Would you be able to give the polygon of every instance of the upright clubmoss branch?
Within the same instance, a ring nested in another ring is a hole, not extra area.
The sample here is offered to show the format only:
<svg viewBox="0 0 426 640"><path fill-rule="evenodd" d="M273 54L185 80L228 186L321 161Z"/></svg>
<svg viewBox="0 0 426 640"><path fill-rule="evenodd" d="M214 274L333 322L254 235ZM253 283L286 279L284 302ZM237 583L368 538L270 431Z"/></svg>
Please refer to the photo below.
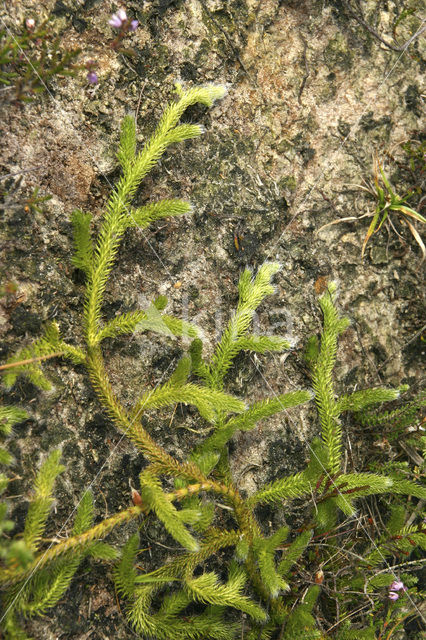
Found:
<svg viewBox="0 0 426 640"><path fill-rule="evenodd" d="M237 308L222 336L221 340L217 346L208 368L200 369L200 374L205 378L207 385L214 389L222 389L224 382L224 378L237 354L243 349L261 352L270 351L281 351L291 347L288 341L280 337L270 338L247 335L255 311L265 297L274 293L274 288L270 282L272 277L280 268L280 264L271 262L262 265L254 277L248 268L241 275L239 283L239 300Z"/></svg>
<svg viewBox="0 0 426 640"><path fill-rule="evenodd" d="M166 109L154 134L141 152L135 155L135 126L129 126L128 118L123 126L120 156L124 172L112 194L107 205L105 217L94 253L94 262L90 271L86 294L85 319L87 344L91 348L99 342L102 300L109 274L113 265L121 238L127 227L134 225L129 209L130 203L141 181L160 158L170 144L202 135L204 128L199 125L177 125L179 119L188 107L199 102L210 107L216 99L222 98L226 91L224 87L210 85L183 91L179 85L177 88L180 98L175 104L170 104Z"/></svg>
<svg viewBox="0 0 426 640"><path fill-rule="evenodd" d="M320 417L322 432L322 438L326 446L328 454L327 470L332 474L338 472L340 467L341 431L339 420L339 409L335 399L335 395L332 374L336 359L338 335L348 326L349 322L348 318L339 318L334 303L335 285L331 283L319 301L324 317L324 328L322 333L320 349L317 360L313 368L313 385L315 392L315 399Z"/></svg>

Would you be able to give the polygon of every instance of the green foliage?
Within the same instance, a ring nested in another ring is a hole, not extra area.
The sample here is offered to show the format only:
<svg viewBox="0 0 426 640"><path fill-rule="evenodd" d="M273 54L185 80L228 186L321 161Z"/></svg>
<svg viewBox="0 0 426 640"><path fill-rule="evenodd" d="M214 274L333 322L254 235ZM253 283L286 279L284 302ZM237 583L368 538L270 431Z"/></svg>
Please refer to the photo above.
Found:
<svg viewBox="0 0 426 640"><path fill-rule="evenodd" d="M96 542L87 544L76 551L67 551L59 557L55 557L46 567L42 567L40 560L43 556L43 552L34 560L34 553L42 543L41 537L53 499L52 494L53 485L57 475L65 469L59 463L60 452L54 451L43 464L35 480L35 493L30 502L24 528L23 539L12 542L5 558L8 569L19 567L26 569L29 565L32 569L25 578L16 580L6 591L3 596L4 610L4 627L7 639L14 640L21 637L26 637L19 624L18 617L28 618L36 615L40 616L57 603L67 590L73 577L83 558L87 555L105 560L115 560L118 554L114 548L105 543ZM74 537L85 533L93 525L93 499L90 492L85 492L77 508L72 531Z"/></svg>
<svg viewBox="0 0 426 640"><path fill-rule="evenodd" d="M141 181L160 158L170 144L201 135L204 129L198 125L178 125L178 121L185 110L193 104L200 103L210 107L214 100L223 96L225 91L220 87L207 86L183 92L179 87L180 99L167 107L155 132L142 151L136 153L136 132L128 117L123 123L119 155L124 171L108 202L104 219L95 248L92 268L88 282L86 293L85 317L87 341L89 346L95 346L100 340L101 304L107 281L117 254L120 241L126 229L139 223L144 227L150 220L167 215L179 215L189 210L185 204L176 205L176 201L168 201L134 212L130 207L131 202Z"/></svg>
<svg viewBox="0 0 426 640"><path fill-rule="evenodd" d="M130 218L129 227L136 226L143 228L147 227L154 221L164 217L184 215L184 214L192 212L192 208L191 204L182 200L175 199L173 200L164 200L154 203L145 206L137 209L131 209L129 213Z"/></svg>
<svg viewBox="0 0 426 640"><path fill-rule="evenodd" d="M327 471L333 474L339 470L340 464L341 438L341 431L338 417L339 413L339 407L335 400L334 388L332 380L332 373L336 359L338 335L348 326L349 322L348 318L339 318L334 303L335 287L332 283L319 300L324 317L324 327L321 337L321 343L318 355L313 370L313 386L315 393L315 398L321 423L322 437L328 452Z"/></svg>
<svg viewBox="0 0 426 640"><path fill-rule="evenodd" d="M357 415L359 422L363 425L371 428L380 434L385 433L387 438L392 441L404 435L408 427L415 427L416 423L420 424L426 403L426 392L422 390L410 400L405 400L405 402L396 408L387 411L383 410L379 412L365 409ZM402 387L401 392L406 391L407 387Z"/></svg>
<svg viewBox="0 0 426 640"><path fill-rule="evenodd" d="M287 499L299 497L310 493L311 484L306 476L306 472L300 472L300 473L284 478L278 480L271 484L267 485L251 497L250 502L251 506L258 503L279 503Z"/></svg>
<svg viewBox="0 0 426 640"><path fill-rule="evenodd" d="M120 142L119 148L117 154L117 158L121 165L124 172L130 172L136 153L136 124L135 120L131 115L127 115L123 120L121 129Z"/></svg>
<svg viewBox="0 0 426 640"><path fill-rule="evenodd" d="M39 195L40 189L38 186L32 192L29 197L24 199L24 210L27 212L38 213L42 213L43 209L41 205L50 200L52 197L51 195L47 195L43 196Z"/></svg>
<svg viewBox="0 0 426 640"><path fill-rule="evenodd" d="M74 75L79 68L74 62L80 53L80 49L68 50L63 50L60 45L60 37L53 38L50 32L48 23L44 22L36 28L23 28L19 34L13 34L8 30L4 29L0 31L0 84L13 87L16 101L29 102L35 98L36 94L45 91L52 79L58 76Z"/></svg>
<svg viewBox="0 0 426 640"><path fill-rule="evenodd" d="M32 560L34 556L23 540L11 540L9 536L14 527L13 521L8 518L8 507L7 503L2 501L0 504L0 561L9 564L14 561L18 567L26 567ZM14 461L12 456L7 449L7 439L11 436L13 424L14 425L25 420L28 416L27 412L14 406L0 405L0 464L2 468L0 475L0 494L4 493L8 486L10 479L4 468L12 465Z"/></svg>
<svg viewBox="0 0 426 640"><path fill-rule="evenodd" d="M407 226L411 234L421 250L422 256L422 263L426 256L426 249L415 222L426 223L426 218L417 211L407 205L407 201L412 194L411 192L403 196L399 196L395 191L383 170L378 158L376 156L374 166L374 184L365 181L366 186L358 185L359 188L370 194L376 200L376 205L374 213L369 213L359 217L352 216L341 219L334 220L320 228L317 233L328 226L341 222L360 219L366 216L372 218L368 229L364 239L361 251L361 257L364 257L366 247L371 237L381 229L385 224L395 230L395 221L399 220L402 224Z"/></svg>
<svg viewBox="0 0 426 640"><path fill-rule="evenodd" d="M346 621L348 622L342 624L342 629L338 636L339 640L377 640L377 636L374 628L367 629L353 628L350 622Z"/></svg>
<svg viewBox="0 0 426 640"><path fill-rule="evenodd" d="M278 567L278 573L287 578L292 567L298 560L304 552L312 537L312 531L307 530L299 535L295 539L285 551Z"/></svg>
<svg viewBox="0 0 426 640"><path fill-rule="evenodd" d="M27 412L17 407L11 406L0 405L0 442L2 442L11 435L13 425L25 420L28 416ZM10 453L2 446L0 446L0 464L6 466L11 464L13 459ZM4 488L0 485L1 491Z"/></svg>
<svg viewBox="0 0 426 640"><path fill-rule="evenodd" d="M184 526L178 512L168 499L162 490L160 482L153 476L147 472L143 472L140 476L141 490L141 496L144 502L149 508L154 510L157 516L164 524L169 533L184 547L191 551L196 551L200 548L197 542Z"/></svg>
<svg viewBox="0 0 426 640"><path fill-rule="evenodd" d="M371 236L380 230L391 212L399 213L401 218L409 228L414 238L422 251L423 259L426 257L426 249L416 228L410 219L413 219L422 223L426 223L426 219L419 213L407 205L407 200L410 194L402 197L395 193L380 164L379 160L376 157L375 168L375 177L374 182L375 186L375 190L365 189L374 195L377 201L375 214L374 214L362 246L362 256L364 256L366 246ZM382 186L380 183L380 176L382 181Z"/></svg>
<svg viewBox="0 0 426 640"><path fill-rule="evenodd" d="M118 592L125 597L129 598L133 597L135 586L135 582L137 574L134 565L139 546L139 538L138 534L133 534L126 543L121 552L120 562L117 564L114 572L115 582Z"/></svg>
<svg viewBox="0 0 426 640"><path fill-rule="evenodd" d="M31 345L20 350L12 357L7 362L8 365L15 364L13 368L6 370L3 379L6 386L11 387L15 382L19 374L26 375L33 384L44 390L49 390L51 386L50 382L45 376L41 368L41 362L45 359L57 356L62 356L69 359L76 364L84 363L85 355L80 349L61 340L58 325L54 322L45 328L45 333L43 337L37 340Z"/></svg>
<svg viewBox="0 0 426 640"><path fill-rule="evenodd" d="M223 492L230 500L239 529L239 540L235 547L235 554L245 567L245 574L270 607L270 620L261 627L253 620L253 633L266 638L285 620L283 637L321 638L312 610L320 587L311 588L300 603L285 615L281 593L289 588L292 569L309 547L315 533L324 536L337 525L340 516L352 518L356 515L356 501L366 496L402 491L412 496L423 497L424 489L415 483L372 473L341 473L341 439L339 418L342 412L356 410L396 398L400 390L375 389L358 392L336 398L332 377L337 351L337 338L347 325L347 320L339 317L334 301L333 284L319 301L324 315L324 325L316 357L312 358L312 376L323 439L312 442L312 459L305 470L265 486L240 505L231 496L232 478L219 472L219 477L223 477L227 489L205 483L192 485L185 481L175 482L177 496L183 499L185 509L173 514L174 519L179 513L181 522L194 526L202 510L202 503L196 495L202 490ZM215 430L190 457L207 477L226 456L224 447L237 429L244 430L252 428L261 420L289 406L295 406L310 399L311 393L300 391L257 403L236 416L226 419L221 411L216 417ZM261 503L276 504L302 497L313 500L314 509L306 530L296 536L290 544L284 543L288 533L288 527L281 527L269 538L263 536L253 516L252 508ZM219 361L218 370L223 366L225 351L232 356L234 345L229 339L229 328L233 318L219 344L224 348L217 348L210 362L202 361L202 344L195 340L191 346L191 365L210 389L220 385L210 375ZM196 584L196 592L191 588L189 595L197 601L219 604L219 600L213 600L213 594L222 598L221 605L225 604L225 595L214 573L204 573L195 579L190 577L197 563L189 561L184 572L186 586ZM164 583L181 579L181 565L170 562L161 570L135 577L130 568L125 574L133 577L135 594L139 584L149 585L149 599L164 588ZM184 389L190 368L186 358L179 366L174 382ZM205 537L200 543L198 558L205 552L213 553L212 539ZM164 497L157 493L146 499L150 506L156 503L159 510ZM239 309L249 296L247 290L240 286ZM172 518L168 524L168 531L174 536L173 528L177 529ZM228 606L246 611L234 602L228 601ZM278 548L284 553L277 564ZM162 515L158 512L159 517L165 522L169 514ZM422 542L417 535L414 542L420 546ZM137 629L141 631L139 610ZM148 597L145 589L142 598ZM251 286L256 281L250 278ZM157 492L161 488L157 481ZM160 397L163 392L158 386Z"/></svg>
<svg viewBox="0 0 426 640"><path fill-rule="evenodd" d="M260 538L254 542L254 554L257 560L262 581L264 586L272 598L276 598L281 590L289 590L289 585L280 576L280 571L276 569L274 557L276 548L287 538L288 532L288 527L281 527L274 535L269 538Z"/></svg>
<svg viewBox="0 0 426 640"><path fill-rule="evenodd" d="M297 638L301 640L313 640L322 636L321 632L316 629L315 617L311 613L320 592L320 586L314 585L309 588L301 601L290 613L284 627L284 635L282 636L284 640L293 640Z"/></svg>
<svg viewBox="0 0 426 640"><path fill-rule="evenodd" d="M342 413L345 411L350 411L355 412L365 408L373 404L377 404L394 400L398 398L400 394L400 391L405 389L405 387L399 390L397 389L370 389L362 390L340 398L337 404L337 412Z"/></svg>
<svg viewBox="0 0 426 640"><path fill-rule="evenodd" d="M32 575L24 583L18 582L3 595L6 638L26 637L15 618L18 613L28 617L35 615L42 615L46 609L54 605L66 590L79 562L78 556L64 558L50 566L48 571L44 570L39 571ZM31 498L24 529L22 541L18 539L10 542L0 555L6 567L25 570L33 560L34 554L39 548L49 512L53 501L52 492L56 476L65 469L59 463L60 451L53 451L42 466L35 479L34 486L34 492ZM26 415L12 409L13 419L17 421Z"/></svg>
<svg viewBox="0 0 426 640"><path fill-rule="evenodd" d="M313 397L310 391L297 391L280 395L274 398L269 398L255 403L236 416L231 418L217 429L214 434L207 439L203 444L202 451L217 450L221 450L237 431L247 431L253 429L261 420L292 407L308 402Z"/></svg>
<svg viewBox="0 0 426 640"><path fill-rule="evenodd" d="M255 311L266 296L274 293L274 289L270 282L271 278L280 268L279 263L266 263L259 268L257 275L253 277L252 273L248 268L242 273L239 283L239 302L235 314L231 319L212 357L210 365L204 367L198 362L197 371L204 379L209 386L216 389L222 389L224 382L224 378L234 359L241 350L247 349L263 353L268 350L279 351L290 348L289 342L283 339L272 339L248 335L249 328Z"/></svg>
<svg viewBox="0 0 426 640"><path fill-rule="evenodd" d="M61 456L61 452L58 450L52 452L42 466L36 477L34 484L34 493L31 499L25 525L23 537L27 546L34 551L38 549L40 539L45 527L47 518L53 501L52 491L56 477L66 468L59 464L59 460Z"/></svg>
<svg viewBox="0 0 426 640"><path fill-rule="evenodd" d="M226 584L221 584L218 577L214 572L204 573L200 576L187 581L185 585L193 600L220 606L229 606L246 613L253 618L261 622L267 620L267 613L255 603L241 593L247 579L245 573L240 569L234 568Z"/></svg>
<svg viewBox="0 0 426 640"><path fill-rule="evenodd" d="M44 375L37 360L42 358L51 356L57 352L59 333L57 325L54 322L45 329L45 335L30 346L22 349L16 353L13 357L8 360L7 364L19 363L20 361L34 360L34 362L19 365L5 372L3 379L6 386L11 387L15 382L20 373L26 374L31 382L42 389L46 390L50 389L50 383Z"/></svg>
<svg viewBox="0 0 426 640"><path fill-rule="evenodd" d="M401 556L408 555L417 547L426 550L426 529L423 523L413 525L403 525L396 531L392 532L388 529L376 542L374 549L363 558L363 563L370 568L380 566L386 557L392 556L396 554Z"/></svg>
<svg viewBox="0 0 426 640"><path fill-rule="evenodd" d="M171 337L176 336L185 336L194 337L198 335L198 331L196 327L180 319L161 313L153 302L145 311L136 311L118 315L112 320L107 322L99 333L99 342L106 338L113 338L120 335L143 331L150 331Z"/></svg>
<svg viewBox="0 0 426 640"><path fill-rule="evenodd" d="M75 252L74 256L72 258L72 262L75 267L80 269L85 272L86 276L89 276L92 268L93 252L93 246L91 236L90 227L92 219L92 214L78 210L75 210L72 214L71 220L74 230Z"/></svg>
<svg viewBox="0 0 426 640"><path fill-rule="evenodd" d="M190 383L177 385L172 379L163 385L157 387L152 391L146 392L137 402L135 406L134 418L139 419L143 412L150 408L158 408L169 405L173 405L180 402L186 404L192 404L196 406L201 416L208 421L214 423L218 412L228 414L232 412L241 413L245 407L244 403L240 400L222 392L210 389Z"/></svg>
<svg viewBox="0 0 426 640"><path fill-rule="evenodd" d="M336 304L336 287L332 282L318 301L324 318L321 335L309 340L305 358L310 370L313 390L295 390L247 404L226 391L227 376L237 355L244 350L260 353L283 351L292 347L284 337L252 334L252 319L257 308L274 290L272 279L280 267L276 262L262 264L255 274L246 268L239 279L237 306L210 358L203 356L203 345L196 327L164 313L167 300L161 295L146 309L130 311L107 321L103 319L104 296L125 230L137 226L144 227L160 217L187 214L192 207L182 200L165 200L133 208L132 201L143 178L172 143L201 135L203 126L178 123L186 108L197 103L209 106L226 92L223 87L199 87L186 91L177 86L178 99L166 109L151 139L140 152L136 144L136 122L127 116L122 124L118 158L123 172L110 197L97 234L91 232L91 215L77 210L72 217L76 247L72 263L86 274L83 347L71 345L62 340L56 323L47 328L44 336L12 358L4 380L11 386L21 373L43 388L48 386L40 365L43 359L60 355L86 367L98 399L118 429L128 437L146 459L137 489L131 489L134 505L94 524L93 499L89 491L82 496L70 534L46 547L43 537L52 501L55 478L63 471L58 450L50 454L36 477L21 539L1 547L0 584L4 586L5 631L8 639L24 637L19 625L20 619L43 614L63 596L83 557L116 562L113 575L130 624L141 637L168 640L214 639L230 640L244 634L251 640L279 638L283 640L352 637L357 629L348 620L356 591L380 609L380 590L390 586L392 574L385 559L426 548L425 530L416 511L411 522L397 504L392 510L387 528L375 544L357 513L367 496L408 495L413 502L426 498L425 489L408 477L393 474L358 472L343 465L341 413L371 411L372 406L396 399L402 389L368 389L338 396L334 372L340 335L350 322L340 316ZM274 479L248 496L239 493L227 445L236 433L253 429L268 417L311 401L314 394L317 415L314 426L319 434L310 445L311 458L305 468L287 477ZM193 338L188 354L182 356L170 378L134 399L131 407L124 406L113 390L103 358L102 341L138 331L152 331L168 337L187 335ZM185 461L174 457L146 431L143 414L178 404L191 404L199 413L201 426ZM133 534L119 551L102 540L113 528L147 515L158 520L180 548L161 566L147 572L137 563L141 542L138 533ZM293 502L304 510L297 530L284 523L283 502L290 511ZM12 423L26 415L6 407L0 417L3 436L9 436ZM274 512L275 531L267 530L261 507ZM0 526L5 534L10 530L6 508L0 505ZM345 635L325 635L327 627ZM330 610L339 612L339 620L330 619ZM415 581L407 577L407 583L415 594ZM7 452L2 454L5 464L13 462Z"/></svg>

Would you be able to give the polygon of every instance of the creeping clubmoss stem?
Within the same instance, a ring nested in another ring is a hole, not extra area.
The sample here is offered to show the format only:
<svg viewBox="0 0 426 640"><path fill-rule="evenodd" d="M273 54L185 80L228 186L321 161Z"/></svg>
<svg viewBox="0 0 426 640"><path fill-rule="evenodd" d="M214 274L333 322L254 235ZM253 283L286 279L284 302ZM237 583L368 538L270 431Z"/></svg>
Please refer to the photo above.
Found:
<svg viewBox="0 0 426 640"><path fill-rule="evenodd" d="M0 583L6 583L15 582L29 575L35 571L40 569L61 555L77 548L82 548L90 542L97 539L102 539L110 531L115 527L139 516L146 510L142 504L117 513L81 534L66 539L38 555L28 568L24 570L6 569L0 571Z"/></svg>

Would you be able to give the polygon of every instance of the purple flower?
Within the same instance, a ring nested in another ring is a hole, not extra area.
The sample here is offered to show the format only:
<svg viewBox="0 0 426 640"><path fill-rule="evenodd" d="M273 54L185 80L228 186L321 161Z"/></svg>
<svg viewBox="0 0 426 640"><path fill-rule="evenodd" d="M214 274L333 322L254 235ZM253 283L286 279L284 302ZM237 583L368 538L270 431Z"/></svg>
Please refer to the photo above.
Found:
<svg viewBox="0 0 426 640"><path fill-rule="evenodd" d="M109 21L110 26L117 29L121 29L121 36L123 36L125 31L135 31L140 23L136 20L129 21L125 9L120 9L113 15Z"/></svg>
<svg viewBox="0 0 426 640"><path fill-rule="evenodd" d="M391 591L390 591L388 596L391 601L396 601L399 597L398 593Z"/></svg>
<svg viewBox="0 0 426 640"><path fill-rule="evenodd" d="M114 27L115 28L121 28L123 24L127 19L127 17L126 13L124 9L120 9L117 13L112 15L111 19L109 21L110 26Z"/></svg>
<svg viewBox="0 0 426 640"><path fill-rule="evenodd" d="M98 78L97 74L93 71L89 71L87 74L87 81L91 84L97 84L98 82Z"/></svg>
<svg viewBox="0 0 426 640"><path fill-rule="evenodd" d="M389 588L391 591L395 591L396 592L401 590L406 591L407 589L403 583L403 582L399 580L394 580L396 581L393 581Z"/></svg>

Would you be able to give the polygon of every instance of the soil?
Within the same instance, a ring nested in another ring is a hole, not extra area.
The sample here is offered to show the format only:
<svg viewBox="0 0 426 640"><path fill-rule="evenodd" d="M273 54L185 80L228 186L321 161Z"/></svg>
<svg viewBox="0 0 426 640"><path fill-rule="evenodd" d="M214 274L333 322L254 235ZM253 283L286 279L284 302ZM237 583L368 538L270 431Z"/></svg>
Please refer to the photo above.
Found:
<svg viewBox="0 0 426 640"><path fill-rule="evenodd" d="M82 344L83 279L71 263L72 243L71 213L76 208L92 211L97 228L111 187L119 174L116 155L120 124L125 113L137 114L138 140L142 146L152 132L166 104L174 98L174 85L225 84L229 93L211 109L193 107L183 118L206 126L202 138L171 147L137 192L136 204L165 197L190 199L194 214L127 232L105 297L104 317L145 306L160 293L169 297L168 312L201 326L207 355L236 305L238 277L245 265L255 270L266 260L278 260L283 268L275 278L276 292L263 303L256 317L256 330L289 335L295 346L287 355L243 355L230 373L228 390L249 402L310 385L301 354L308 338L322 328L316 295L332 280L338 283L340 309L352 322L340 341L335 389L340 393L371 386L408 384L414 395L422 384L424 347L424 290L422 286L422 254L406 223L397 215L369 240L363 259L360 252L371 218L335 223L339 219L375 213L376 200L360 186L374 182L373 159L377 155L397 193L413 192L408 204L423 213L421 160L402 145L417 149L425 137L422 122L424 94L425 40L419 37L402 47L420 27L419 11L407 15L392 31L399 15L413 4L406 0L366 0L362 16L374 34L353 17L357 4L328 0L177 0L127 1L126 11L140 26L124 39L125 55L111 47L114 35L108 21L117 4L98 0L20 0L1 5L0 16L5 30L19 34L25 19L48 20L47 27L65 49L81 48L80 63L95 60L99 84L90 85L82 68L73 77L55 76L43 93L28 104L14 100L13 88L1 90L2 132L0 241L3 249L0 277L4 289L0 304L1 362L42 334L43 325L54 318L68 342ZM66 470L58 481L48 535L69 531L69 516L87 486L93 488L98 519L130 505L129 478L135 486L145 461L104 415L83 368L52 359L43 368L53 387L44 393L20 377L11 390L1 389L3 401L29 410L30 420L16 426L10 448L16 459L13 493L22 497L14 512L19 532L33 475L50 450L60 447ZM124 618L106 565L86 561L65 597L42 619L31 620L27 631L36 639L124 639L136 637ZM309 455L309 442L319 431L313 409L296 409L262 423L253 431L237 435L232 442L232 467L241 491L250 493L265 482L302 469ZM106 343L105 356L112 383L125 405L170 373L189 343L147 333ZM147 427L169 452L181 459L199 439L200 422L192 408L179 407L175 413L157 412L147 417ZM156 542L176 547L152 518L144 524L141 563L148 569L167 558L167 551ZM350 444L353 464L363 459L367 440L347 427L344 441ZM114 532L109 541L122 544L137 527L137 522ZM52 197L35 210L27 205L35 188Z"/></svg>

